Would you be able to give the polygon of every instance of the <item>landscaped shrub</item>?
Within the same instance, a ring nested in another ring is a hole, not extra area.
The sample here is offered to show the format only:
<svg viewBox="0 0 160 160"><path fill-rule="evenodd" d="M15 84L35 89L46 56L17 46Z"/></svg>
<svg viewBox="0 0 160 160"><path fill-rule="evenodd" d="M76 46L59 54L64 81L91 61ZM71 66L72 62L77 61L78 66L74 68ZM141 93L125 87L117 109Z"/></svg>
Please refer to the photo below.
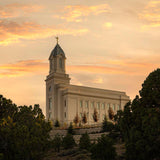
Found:
<svg viewBox="0 0 160 160"><path fill-rule="evenodd" d="M60 127L60 122L57 120L56 119L54 126L56 127Z"/></svg>
<svg viewBox="0 0 160 160"><path fill-rule="evenodd" d="M62 143L62 144L65 150L66 149L73 148L75 146L75 142L72 134L68 134L63 138Z"/></svg>
<svg viewBox="0 0 160 160"><path fill-rule="evenodd" d="M85 134L81 134L83 135L81 136L79 145L80 149L84 149L89 150L91 145L90 138L87 132Z"/></svg>
<svg viewBox="0 0 160 160"><path fill-rule="evenodd" d="M70 127L69 125L67 132L69 134L73 134L71 135L75 134L72 123L70 123Z"/></svg>
<svg viewBox="0 0 160 160"><path fill-rule="evenodd" d="M98 160L114 160L116 156L116 152L114 146L113 148L113 143L112 139L105 135L103 135L99 138L98 139L98 143L94 144L93 145L91 149L92 157L92 158Z"/></svg>
<svg viewBox="0 0 160 160"><path fill-rule="evenodd" d="M59 152L60 150L60 148L62 144L62 137L58 134L56 135L55 136L52 142L53 143L53 147L55 150L55 152Z"/></svg>

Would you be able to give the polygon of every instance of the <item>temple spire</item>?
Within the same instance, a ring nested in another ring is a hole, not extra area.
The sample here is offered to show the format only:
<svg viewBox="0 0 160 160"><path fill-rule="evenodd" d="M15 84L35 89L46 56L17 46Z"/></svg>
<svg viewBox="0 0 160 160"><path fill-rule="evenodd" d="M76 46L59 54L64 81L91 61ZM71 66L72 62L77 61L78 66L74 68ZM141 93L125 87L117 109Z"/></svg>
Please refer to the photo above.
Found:
<svg viewBox="0 0 160 160"><path fill-rule="evenodd" d="M55 37L57 41L57 45L59 41L59 37L57 36Z"/></svg>

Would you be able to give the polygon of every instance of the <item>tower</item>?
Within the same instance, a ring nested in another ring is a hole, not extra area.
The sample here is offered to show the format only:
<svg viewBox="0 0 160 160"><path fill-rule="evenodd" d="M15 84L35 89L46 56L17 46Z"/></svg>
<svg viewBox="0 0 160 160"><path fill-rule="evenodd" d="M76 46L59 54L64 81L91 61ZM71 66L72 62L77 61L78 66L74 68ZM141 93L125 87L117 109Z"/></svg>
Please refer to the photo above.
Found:
<svg viewBox="0 0 160 160"><path fill-rule="evenodd" d="M56 37L57 41L57 43L53 50L52 50L50 55L49 58L49 74L46 79L46 118L51 120L53 121L57 119L61 121L62 117L61 114L63 111L62 104L62 93L58 88L59 85L61 84L66 85L66 86L70 84L70 79L68 74L66 74L66 65L65 60L66 62L66 57L64 52L60 45L58 43L58 37Z"/></svg>

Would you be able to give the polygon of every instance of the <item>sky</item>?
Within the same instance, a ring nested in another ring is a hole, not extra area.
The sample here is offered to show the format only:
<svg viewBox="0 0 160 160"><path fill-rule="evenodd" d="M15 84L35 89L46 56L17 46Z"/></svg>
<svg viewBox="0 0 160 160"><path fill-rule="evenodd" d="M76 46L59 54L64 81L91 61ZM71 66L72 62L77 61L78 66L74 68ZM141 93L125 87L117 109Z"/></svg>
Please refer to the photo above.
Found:
<svg viewBox="0 0 160 160"><path fill-rule="evenodd" d="M45 79L49 72L48 58L52 50L56 44L55 36L59 36L59 43L66 55L67 59L67 72L70 76L71 80L71 84L114 90L123 91L132 99L138 94L142 84L150 72L158 68L160 63L160 0L71 0L8 0L2 1L0 1L0 93L5 97L10 99L18 105L29 105L40 104L45 115Z"/></svg>

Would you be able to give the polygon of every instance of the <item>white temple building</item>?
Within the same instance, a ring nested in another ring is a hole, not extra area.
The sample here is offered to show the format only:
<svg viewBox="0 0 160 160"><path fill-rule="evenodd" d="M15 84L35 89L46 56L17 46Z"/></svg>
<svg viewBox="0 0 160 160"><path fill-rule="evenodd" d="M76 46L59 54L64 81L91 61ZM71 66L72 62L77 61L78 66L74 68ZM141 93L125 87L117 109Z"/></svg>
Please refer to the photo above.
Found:
<svg viewBox="0 0 160 160"><path fill-rule="evenodd" d="M95 107L98 113L98 122L102 122L105 115L109 116L108 115L108 111L109 107L111 107L115 113L119 110L123 110L124 106L129 100L129 96L127 96L125 92L110 90L104 89L94 88L83 86L71 85L70 82L70 78L68 74L66 74L66 56L63 50L60 46L57 40L57 43L55 47L52 51L49 58L49 74L46 79L46 118L52 120L52 121L59 120L59 122L63 125L64 123L68 124L73 121L73 120L78 113L80 120L85 112L87 116L87 124L91 124L94 123L93 116L94 109Z"/></svg>

